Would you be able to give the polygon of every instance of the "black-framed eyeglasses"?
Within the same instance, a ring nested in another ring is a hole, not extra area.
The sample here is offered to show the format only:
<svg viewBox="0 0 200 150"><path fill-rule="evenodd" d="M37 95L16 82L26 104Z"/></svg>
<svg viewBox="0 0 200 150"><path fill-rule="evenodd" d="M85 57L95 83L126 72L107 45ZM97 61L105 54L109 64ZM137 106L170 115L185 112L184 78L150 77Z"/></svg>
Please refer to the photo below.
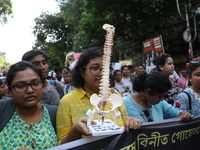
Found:
<svg viewBox="0 0 200 150"><path fill-rule="evenodd" d="M98 67L87 67L85 66L83 67L89 69L92 75L97 76L100 74L101 74L102 68Z"/></svg>
<svg viewBox="0 0 200 150"><path fill-rule="evenodd" d="M43 84L42 81L34 81L28 84L26 83L18 83L12 86L9 87L13 88L16 92L25 92L28 88L29 84L30 86L33 90L34 90L42 88Z"/></svg>
<svg viewBox="0 0 200 150"><path fill-rule="evenodd" d="M146 110L143 110L144 113L148 120L148 122L152 122L153 120L151 117L151 116L149 111L145 109Z"/></svg>

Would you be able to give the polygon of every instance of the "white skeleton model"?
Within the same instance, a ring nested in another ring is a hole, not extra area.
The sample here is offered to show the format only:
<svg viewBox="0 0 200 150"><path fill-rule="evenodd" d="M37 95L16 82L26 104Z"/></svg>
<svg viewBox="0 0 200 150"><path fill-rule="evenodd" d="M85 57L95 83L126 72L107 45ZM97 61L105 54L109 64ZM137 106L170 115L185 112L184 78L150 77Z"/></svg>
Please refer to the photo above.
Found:
<svg viewBox="0 0 200 150"><path fill-rule="evenodd" d="M113 94L109 95L110 88L109 87L109 73L110 59L112 50L113 42L113 38L115 30L115 29L112 25L106 24L104 24L103 27L104 30L106 30L106 39L104 47L104 52L102 70L102 74L101 83L99 88L100 90L99 95L95 94L92 94L90 98L90 101L94 108L91 112L90 108L86 113L88 117L87 124L87 125L91 125L91 123L93 119L94 116L98 118L102 118L102 124L104 116L108 116L111 112L112 113L114 114L113 119L114 117L114 125L116 125L118 120L121 116L121 114L120 112L116 112L116 108L117 108L122 105L122 101L121 97L116 94ZM112 104L112 108L108 111L104 111L104 103L110 103ZM100 109L99 104L102 104Z"/></svg>

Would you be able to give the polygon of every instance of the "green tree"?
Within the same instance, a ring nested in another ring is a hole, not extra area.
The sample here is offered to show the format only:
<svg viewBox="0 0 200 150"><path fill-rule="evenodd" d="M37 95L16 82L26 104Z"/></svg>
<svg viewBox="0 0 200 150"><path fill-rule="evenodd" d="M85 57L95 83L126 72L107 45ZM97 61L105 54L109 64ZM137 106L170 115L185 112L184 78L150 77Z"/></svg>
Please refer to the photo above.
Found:
<svg viewBox="0 0 200 150"><path fill-rule="evenodd" d="M70 31L70 30L65 24L63 17L60 17L60 14L48 14L48 12L43 12L39 17L35 19L36 24L33 32L37 39L35 44L34 49L36 48L39 49L46 51L48 53L49 57L51 57L54 63L54 64L51 65L59 65L64 62L64 56L65 56L68 49L70 49L71 46L69 40L67 39L67 35Z"/></svg>
<svg viewBox="0 0 200 150"><path fill-rule="evenodd" d="M7 72L10 67L10 63L7 62L4 58L0 56L0 68L3 72Z"/></svg>
<svg viewBox="0 0 200 150"><path fill-rule="evenodd" d="M114 25L116 29L115 44L115 50L121 50L128 55L134 55L139 52L142 53L142 42L146 40L161 34L165 45L169 44L173 41L174 46L169 48L178 49L180 42L179 33L175 32L176 28L177 22L181 23L181 18L176 16L178 16L175 0L169 0L168 1L162 0L155 0L151 1L141 0L110 0L103 4L103 0L85 0L85 6L87 11L80 24L80 29L84 29L87 34L86 38L91 39L98 39L97 42L102 44L103 39L101 25L105 23L109 23Z"/></svg>
<svg viewBox="0 0 200 150"><path fill-rule="evenodd" d="M48 48L48 53L58 59L63 61L65 54L72 51L76 52L80 52L89 47L94 46L98 46L103 47L105 39L104 37L105 33L102 28L103 24L108 23L113 25L116 29L115 34L114 50L113 57L117 56L120 52L132 58L135 56L141 56L143 48L142 46L142 42L155 36L162 35L166 52L172 54L183 53L187 53L188 44L182 40L182 32L185 28L185 23L178 14L177 10L176 1L172 0L150 0L152 1L144 0L92 0L57 0L60 7L60 12L55 15L49 15L44 13L36 19L36 25L34 28L34 34L37 36L36 47L40 46L43 50ZM185 1L180 1L180 6L183 6ZM51 36L53 40L49 40ZM184 7L180 8L184 10ZM58 34L52 34L56 32Z"/></svg>
<svg viewBox="0 0 200 150"><path fill-rule="evenodd" d="M82 12L80 9L82 4L82 1L77 0L73 0L66 3L61 1L60 2L60 13L50 14L47 12L42 13L42 14L34 20L36 24L33 29L34 29L33 32L37 39L35 43L34 48L37 48L46 51L51 58L50 60L50 64L51 66L55 66L60 65L61 67L64 63L66 54L69 52L76 51L74 52L79 52L79 49L74 48L73 46L76 42L75 38L77 33L80 34L78 31L78 25L77 21L80 17Z"/></svg>
<svg viewBox="0 0 200 150"><path fill-rule="evenodd" d="M6 60L2 57L0 57L0 68L3 68L5 61Z"/></svg>
<svg viewBox="0 0 200 150"><path fill-rule="evenodd" d="M7 17L12 14L12 4L11 0L0 0L0 23L3 24L7 22Z"/></svg>

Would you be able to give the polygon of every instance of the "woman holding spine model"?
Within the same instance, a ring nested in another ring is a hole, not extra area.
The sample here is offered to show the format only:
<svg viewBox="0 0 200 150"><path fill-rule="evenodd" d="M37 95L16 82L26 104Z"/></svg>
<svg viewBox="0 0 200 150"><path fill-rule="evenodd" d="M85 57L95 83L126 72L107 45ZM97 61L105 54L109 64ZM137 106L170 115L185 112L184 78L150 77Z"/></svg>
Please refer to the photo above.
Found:
<svg viewBox="0 0 200 150"><path fill-rule="evenodd" d="M78 61L75 67L73 76L73 80L72 85L77 88L76 90L71 92L63 97L58 108L57 115L57 132L58 136L59 144L63 144L71 141L86 137L91 134L88 129L87 125L87 119L86 113L89 109L93 110L93 106L90 102L90 96L95 93L99 95L99 89L101 77L103 54L102 49L96 47L90 48L83 52ZM126 132L130 129L139 129L142 123L141 120L132 117L128 117L126 109L124 104L117 110L121 112L121 117L118 121L118 126L125 126ZM108 111L111 105L109 104L105 104L104 109ZM113 116L109 116L104 118L113 120ZM98 119L100 118L95 118Z"/></svg>

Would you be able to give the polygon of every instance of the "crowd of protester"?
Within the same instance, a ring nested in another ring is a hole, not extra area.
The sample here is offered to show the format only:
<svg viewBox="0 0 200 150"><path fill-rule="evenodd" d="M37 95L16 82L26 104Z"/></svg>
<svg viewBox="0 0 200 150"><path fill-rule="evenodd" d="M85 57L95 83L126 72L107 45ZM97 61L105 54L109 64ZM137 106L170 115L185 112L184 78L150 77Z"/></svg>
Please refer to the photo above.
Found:
<svg viewBox="0 0 200 150"><path fill-rule="evenodd" d="M9 69L5 83L0 80L0 142L1 140L0 149L45 149L69 142L79 139L91 136L87 126L87 118L86 111L94 108L90 101L90 96L95 93L99 94L99 89L101 77L103 54L102 48L94 47L84 51L76 63L75 67L72 70L67 67L62 68L57 66L53 70L49 70L48 57L44 51L40 50L31 50L25 53L22 57L22 61L14 64ZM164 53L156 58L156 67L147 73L144 64L132 65L124 65L119 69L114 70L110 72L110 93L115 92L122 98L123 102L121 107L117 108L121 113L121 117L118 121L118 126L125 126L126 133L131 129L139 129L143 123L148 122L162 120L170 118L179 117L183 120L191 119L195 116L200 115L200 65L198 57L194 56L194 58L189 64L189 68L184 65L180 67L180 73L178 77L174 77L175 71L175 67L171 55ZM103 105L105 111L109 111L111 105L107 103ZM181 105L180 109L174 107L174 102L179 102ZM113 119L109 116L106 116L105 119Z"/></svg>

